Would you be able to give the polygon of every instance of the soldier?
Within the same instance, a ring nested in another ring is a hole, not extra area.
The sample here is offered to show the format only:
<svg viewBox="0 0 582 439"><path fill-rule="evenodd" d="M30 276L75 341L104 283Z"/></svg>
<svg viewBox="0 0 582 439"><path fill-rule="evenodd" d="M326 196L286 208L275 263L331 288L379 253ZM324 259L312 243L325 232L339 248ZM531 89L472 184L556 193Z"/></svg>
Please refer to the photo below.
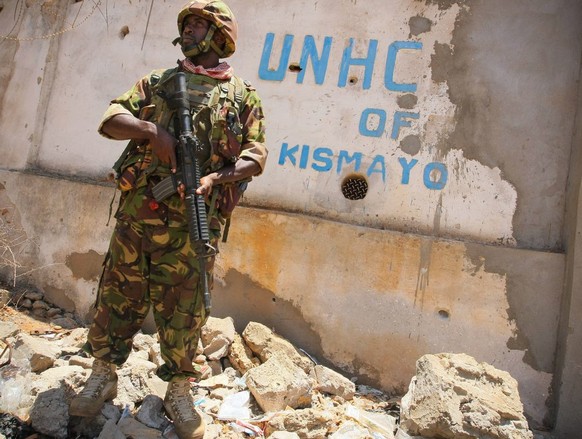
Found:
<svg viewBox="0 0 582 439"><path fill-rule="evenodd" d="M210 247L216 249L222 226L229 218L246 182L263 172L267 155L264 118L261 101L255 89L247 82L234 75L231 66L219 60L232 55L236 48L237 24L230 8L222 0L197 0L189 3L179 11L177 22L180 37L173 42L180 45L185 57L175 68L156 70L141 79L127 92L111 102L99 127L100 134L115 140L130 140L128 146L114 167L117 173L117 185L121 193L115 227L99 285L93 321L84 350L94 357L92 372L84 388L71 402L70 414L74 416L94 416L99 413L105 401L116 397L117 385L116 367L124 363L131 352L133 336L139 331L151 305L157 329L163 363L156 374L168 383L164 404L180 438L202 438L205 430L204 422L194 408L189 379L200 380L202 370L194 362L201 329L207 318L200 280L207 270L210 282L215 251L208 251L205 267L200 267L189 236L183 196L180 190L161 201L154 197L154 187L177 173L178 165L176 157L177 133L175 111L167 99L175 91L173 78L177 72L185 72L194 133L203 147L202 177L196 193L206 197Z"/></svg>

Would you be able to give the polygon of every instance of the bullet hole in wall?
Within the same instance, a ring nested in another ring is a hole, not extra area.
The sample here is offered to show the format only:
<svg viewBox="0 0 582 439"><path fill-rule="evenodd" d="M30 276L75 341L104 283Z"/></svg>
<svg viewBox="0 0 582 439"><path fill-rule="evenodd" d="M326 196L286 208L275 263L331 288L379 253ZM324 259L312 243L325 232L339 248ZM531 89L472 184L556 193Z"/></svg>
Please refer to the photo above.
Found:
<svg viewBox="0 0 582 439"><path fill-rule="evenodd" d="M120 39L124 39L129 33L129 27L127 26L123 26L120 31L119 34Z"/></svg>
<svg viewBox="0 0 582 439"><path fill-rule="evenodd" d="M291 63L288 68L289 71L294 72L299 72L303 70L301 66L297 63Z"/></svg>
<svg viewBox="0 0 582 439"><path fill-rule="evenodd" d="M350 175L343 180L341 187L342 193L346 199L353 200L359 200L364 199L367 193L368 189L368 183L365 177L361 175Z"/></svg>
<svg viewBox="0 0 582 439"><path fill-rule="evenodd" d="M450 317L450 313L446 310L442 309L438 311L438 315L443 319L448 319Z"/></svg>
<svg viewBox="0 0 582 439"><path fill-rule="evenodd" d="M358 78L354 76L351 76L348 80L348 81L351 85L355 85L358 81Z"/></svg>

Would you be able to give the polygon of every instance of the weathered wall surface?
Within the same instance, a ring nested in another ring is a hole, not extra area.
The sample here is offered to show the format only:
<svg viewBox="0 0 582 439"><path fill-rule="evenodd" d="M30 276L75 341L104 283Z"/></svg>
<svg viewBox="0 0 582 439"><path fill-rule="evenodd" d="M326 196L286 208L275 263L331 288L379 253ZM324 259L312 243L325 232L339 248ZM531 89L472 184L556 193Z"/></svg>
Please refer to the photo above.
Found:
<svg viewBox="0 0 582 439"><path fill-rule="evenodd" d="M460 1L372 0L269 3L230 1L241 25L239 49L231 61L240 75L254 83L263 98L268 119L269 163L266 172L249 186L244 207L236 211L228 243L224 244L216 266L215 315L233 315L241 328L248 320L261 320L317 356L362 380L401 392L412 377L415 359L427 352L462 351L510 372L517 380L532 425L554 424L556 396L566 385L559 378L576 376L571 367L582 360L570 351L556 363L557 346L580 342L565 334L575 334L580 314L568 306L577 287L576 263L569 259L569 278L564 278L569 237L576 233L577 198L567 193L578 193L580 169L568 161L581 146L574 142L582 44L582 4L573 0ZM28 245L20 256L34 270L28 278L58 304L88 319L111 227L105 225L113 190L103 179L125 145L99 137L95 130L108 102L153 68L174 65L181 52L172 46L177 4L169 1L5 1L0 4L0 28L6 37L0 43L0 209L38 245ZM566 407L582 403L570 395L559 406Z"/></svg>

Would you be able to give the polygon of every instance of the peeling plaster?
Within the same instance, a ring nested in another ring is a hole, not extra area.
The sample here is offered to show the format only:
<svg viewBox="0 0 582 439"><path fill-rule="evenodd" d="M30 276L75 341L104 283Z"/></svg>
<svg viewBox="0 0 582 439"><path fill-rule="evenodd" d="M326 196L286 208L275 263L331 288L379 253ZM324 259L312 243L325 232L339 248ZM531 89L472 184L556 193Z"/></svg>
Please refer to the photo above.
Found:
<svg viewBox="0 0 582 439"><path fill-rule="evenodd" d="M523 351L523 361L535 370L550 373L554 373L554 352L555 344L551 342L557 338L557 320L558 310L561 295L560 291L547 291L542 296L530 297L531 286L539 282L538 278L561 275L560 266L563 262L563 258L559 255L550 259L552 263L545 257L536 258L536 254L525 250L519 250L528 253L528 257L535 258L528 267L523 268L513 255L504 256L485 247L476 247L468 244L466 255L473 265L476 272L482 270L487 273L493 273L506 277L506 292L508 305L507 312L508 318L515 323L515 333L506 341L509 349ZM538 331L540 327L547 328L542 332ZM537 265L535 259L539 259L539 265ZM491 257L494 252L496 257Z"/></svg>
<svg viewBox="0 0 582 439"><path fill-rule="evenodd" d="M92 250L88 252L83 254L79 253L72 253L65 258L65 265L71 270L72 274L75 279L83 279L89 281L97 281L102 271L102 264L105 256Z"/></svg>
<svg viewBox="0 0 582 439"><path fill-rule="evenodd" d="M550 15L545 11L536 11L534 3L526 16L522 5L503 2L493 4L483 1L474 1L469 8L462 8L455 24L451 43L435 42L431 63L431 71L433 82L447 84L449 100L455 105L454 129L440 139L436 147L443 156L455 148L462 148L465 157L476 161L487 167L500 170L502 178L515 187L518 199L512 227L516 243L519 247L561 250L562 230L566 181L569 153L570 127L556 128L569 122L561 114L573 112L575 107L575 97L560 96L568 82L575 88L578 66L563 65L562 61L568 57L562 53L570 45L564 34L550 33L547 20L565 20L567 8L554 9ZM539 131L535 137L530 135L532 126L553 128ZM563 144L564 148L551 148L554 152L550 154L547 144ZM439 8L449 7L456 2L430 2L439 4ZM498 29L493 33L488 23L495 19ZM546 78L560 76L562 81L548 82ZM515 166L517 160L529 166ZM545 69L540 69L540 60L544 60ZM536 182L532 186L532 175L537 175ZM531 70L532 74L522 76L522 72ZM489 20L478 19L487 16Z"/></svg>
<svg viewBox="0 0 582 439"><path fill-rule="evenodd" d="M426 32L430 32L432 25L432 21L427 18L419 16L415 16L410 18L409 22L410 30L409 38L412 36L417 36L421 34Z"/></svg>

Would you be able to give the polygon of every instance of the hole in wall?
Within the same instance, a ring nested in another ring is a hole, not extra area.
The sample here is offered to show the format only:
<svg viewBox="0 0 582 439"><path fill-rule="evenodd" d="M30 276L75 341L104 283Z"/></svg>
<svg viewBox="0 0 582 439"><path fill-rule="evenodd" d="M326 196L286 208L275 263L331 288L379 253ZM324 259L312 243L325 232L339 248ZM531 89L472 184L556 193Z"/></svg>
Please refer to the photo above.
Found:
<svg viewBox="0 0 582 439"><path fill-rule="evenodd" d="M368 190L368 183L365 177L361 175L354 174L349 176L345 178L341 184L342 193L346 199L353 200L359 200L364 199L366 195Z"/></svg>
<svg viewBox="0 0 582 439"><path fill-rule="evenodd" d="M288 68L289 71L294 72L299 72L303 70L299 63L291 63Z"/></svg>
<svg viewBox="0 0 582 439"><path fill-rule="evenodd" d="M119 36L122 40L123 39L129 34L129 28L128 26L124 26L120 29Z"/></svg>
<svg viewBox="0 0 582 439"><path fill-rule="evenodd" d="M348 82L352 85L354 85L358 82L358 78L354 76L350 76L352 77L349 77Z"/></svg>
<svg viewBox="0 0 582 439"><path fill-rule="evenodd" d="M442 318L443 319L448 319L450 318L450 314L449 311L442 309L438 311L438 316Z"/></svg>

